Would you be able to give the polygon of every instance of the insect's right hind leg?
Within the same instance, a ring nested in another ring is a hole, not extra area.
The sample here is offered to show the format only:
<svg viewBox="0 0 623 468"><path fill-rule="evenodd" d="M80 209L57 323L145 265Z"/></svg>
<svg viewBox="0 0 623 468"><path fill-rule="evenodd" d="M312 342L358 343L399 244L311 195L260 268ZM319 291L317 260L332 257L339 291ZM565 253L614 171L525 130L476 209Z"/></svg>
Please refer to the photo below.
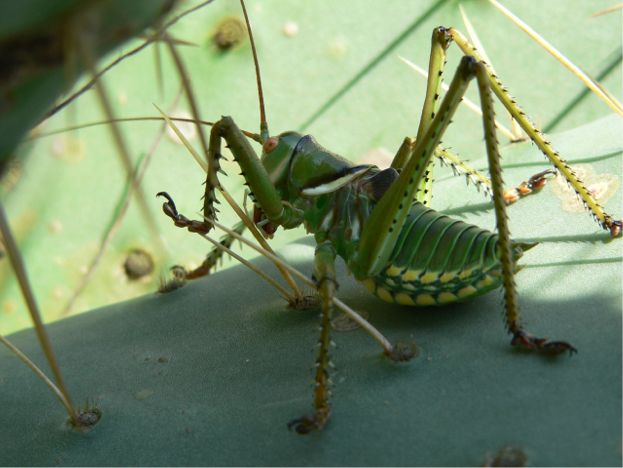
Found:
<svg viewBox="0 0 623 468"><path fill-rule="evenodd" d="M533 123L508 92L494 72L473 45L458 31L452 28L444 28L451 39L462 50L464 54L483 64L484 71L491 90L523 130L556 169L566 180L583 202L585 206L602 228L610 232L612 238L621 236L623 229L623 223L621 219L616 219L605 211L602 206L598 203L585 185L577 176L573 170L552 146L543 133Z"/></svg>

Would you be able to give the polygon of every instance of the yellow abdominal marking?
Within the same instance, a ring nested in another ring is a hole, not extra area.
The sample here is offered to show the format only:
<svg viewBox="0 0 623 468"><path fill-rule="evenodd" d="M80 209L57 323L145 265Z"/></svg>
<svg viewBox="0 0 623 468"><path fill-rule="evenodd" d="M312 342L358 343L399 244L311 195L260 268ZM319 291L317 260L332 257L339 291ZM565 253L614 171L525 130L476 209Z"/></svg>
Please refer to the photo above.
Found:
<svg viewBox="0 0 623 468"><path fill-rule="evenodd" d="M413 299L409 294L403 293L397 293L394 298L395 302L401 305L406 305L411 306L416 305L416 304Z"/></svg>
<svg viewBox="0 0 623 468"><path fill-rule="evenodd" d="M391 277L400 276L403 270L402 268L392 265L387 268L385 273L386 275Z"/></svg>
<svg viewBox="0 0 623 468"><path fill-rule="evenodd" d="M381 299L385 301L390 303L394 302L394 300L392 294L387 290L381 287L378 287L376 291L376 295Z"/></svg>
<svg viewBox="0 0 623 468"><path fill-rule="evenodd" d="M457 296L454 294L450 292L441 292L438 296L437 301L438 299L438 303L443 304L454 302L457 300Z"/></svg>
<svg viewBox="0 0 623 468"><path fill-rule="evenodd" d="M439 277L439 274L434 272L429 272L431 273L426 273L420 278L420 282L423 284L428 284L433 283L437 281Z"/></svg>
<svg viewBox="0 0 623 468"><path fill-rule="evenodd" d="M435 298L430 294L418 294L415 301L417 305L423 305L421 306L430 305L435 305L436 303Z"/></svg>
<svg viewBox="0 0 623 468"><path fill-rule="evenodd" d="M492 277L489 275L485 275L481 280L476 283L476 288L478 289L482 289L486 287L492 285L493 281Z"/></svg>
<svg viewBox="0 0 623 468"><path fill-rule="evenodd" d="M412 282L418 279L418 278L422 272L417 270L407 270L406 272L402 274L402 281L405 282Z"/></svg>
<svg viewBox="0 0 623 468"><path fill-rule="evenodd" d="M448 272L443 274L439 277L439 281L442 283L446 283L452 281L457 276L455 272Z"/></svg>
<svg viewBox="0 0 623 468"><path fill-rule="evenodd" d="M473 269L468 269L460 272L459 275L458 274L460 280L463 280L469 277L473 274Z"/></svg>
<svg viewBox="0 0 623 468"><path fill-rule="evenodd" d="M461 298L466 298L470 296L471 296L477 292L476 288L470 285L460 289L457 293L458 297Z"/></svg>

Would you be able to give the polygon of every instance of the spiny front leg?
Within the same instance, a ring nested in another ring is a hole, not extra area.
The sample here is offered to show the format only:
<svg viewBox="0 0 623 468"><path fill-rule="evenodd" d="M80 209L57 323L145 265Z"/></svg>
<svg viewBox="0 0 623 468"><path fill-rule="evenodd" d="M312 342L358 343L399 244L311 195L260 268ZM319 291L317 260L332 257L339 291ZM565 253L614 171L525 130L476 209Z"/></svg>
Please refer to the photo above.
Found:
<svg viewBox="0 0 623 468"><path fill-rule="evenodd" d="M217 264L224 256L225 250L220 248L214 247L208 254L200 266L190 271L185 271L185 279L196 279L209 274L214 271ZM235 240L234 236L230 234L225 234L220 241L221 246L230 249ZM245 222L240 221L230 229L237 234L242 234L246 227Z"/></svg>
<svg viewBox="0 0 623 468"><path fill-rule="evenodd" d="M314 274L317 284L318 291L321 299L321 320L318 356L316 360L315 386L314 391L314 414L295 419L288 424L288 428L300 434L307 434L313 431L322 429L329 420L331 411L329 399L331 381L329 377L329 370L331 366L330 357L330 348L332 344L330 337L332 308L334 295L337 288L335 269L335 251L329 242L324 242L317 246L315 254L315 270Z"/></svg>
<svg viewBox="0 0 623 468"><path fill-rule="evenodd" d="M513 334L512 345L549 354L559 354L565 352L573 353L577 350L569 343L562 341L548 341L547 339L534 337L524 331L519 323L519 308L514 278L514 274L516 270L506 212L506 204L498 144L495 132L494 113L491 88L484 64L473 59L472 64L472 69L477 79L483 114L483 123L488 160L490 170L497 229L499 238L498 245L500 256L503 280L506 320L509 332Z"/></svg>

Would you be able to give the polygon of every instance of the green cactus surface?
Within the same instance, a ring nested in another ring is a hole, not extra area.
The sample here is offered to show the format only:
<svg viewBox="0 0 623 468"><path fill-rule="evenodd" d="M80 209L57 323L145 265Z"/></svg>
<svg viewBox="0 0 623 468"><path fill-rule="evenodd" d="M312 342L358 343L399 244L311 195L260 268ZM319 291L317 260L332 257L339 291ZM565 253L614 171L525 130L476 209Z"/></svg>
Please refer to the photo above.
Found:
<svg viewBox="0 0 623 468"><path fill-rule="evenodd" d="M333 332L333 416L324 431L304 437L288 431L285 423L311 411L312 373L318 322L318 312L289 310L282 299L258 277L239 265L164 295L153 294L52 324L49 330L75 401L98 405L103 419L89 434L75 433L64 424L67 416L52 394L12 355L0 348L0 406L2 410L0 465L118 465L429 466L474 466L492 462L501 451L534 466L615 466L621 463L621 282L611 280L613 272L620 273L620 263L609 263L619 249L612 244L588 243L565 223L554 237L565 238L564 242L538 237L543 243L524 255L524 269L517 277L522 312L528 331L555 339L567 339L580 350L575 356L544 357L512 349L503 325L500 291L453 307L419 309L388 305L373 297L339 267L340 298L357 310L369 314L369 320L393 341L415 342L419 354L413 361L399 365L389 362L370 338L361 331ZM306 239L283 247L280 255L309 276L314 244ZM9 338L38 361L42 360L32 331L23 331ZM255 263L271 271L267 260ZM554 266L565 262L564 271Z"/></svg>
<svg viewBox="0 0 623 468"><path fill-rule="evenodd" d="M160 212L154 193L165 189L174 196L181 211L192 217L200 208L204 176L182 146L166 135L152 157L150 151L156 141L161 123L132 121L120 125L135 168L147 163L141 189L156 225L153 229L133 196L120 224L115 225L129 187L107 124L27 141L21 145L1 184L0 191L33 282L37 298L48 321L155 290L172 265L196 266L208 251L204 242L174 227ZM326 147L355 161L387 162L405 136L415 134L426 81L400 60L401 56L425 68L428 60L431 29L441 24L465 30L457 1L393 1L382 7L375 1L360 1L356 9L348 2L288 2L248 0L262 70L270 130L297 130L311 133ZM551 133L572 129L609 114L610 110L593 95L586 96L583 85L485 1L475 1L462 4L501 79L532 118ZM237 37L227 51L215 44L235 38L241 16L238 1L225 0L213 2L180 20L169 32L178 42L196 94L201 115L208 120L231 114L243 129L258 130L257 94L248 39ZM620 47L614 39L622 35L618 14L590 16L610 4L607 0L590 2L553 0L546 2L509 1L504 4L553 42L557 47L614 93L621 89ZM188 115L188 104L178 96L179 80L164 45L160 44L161 81L153 46L129 58L105 75L104 82L116 117L157 116L153 103L170 113ZM480 119L469 110L460 109L443 142L472 163L484 154ZM7 333L30 325L9 265L0 258L0 332ZM89 91L36 130L33 135L104 120L94 91ZM153 272L136 280L128 277L124 268L129 255L137 249L147 253L154 265ZM586 144L583 151L560 151L565 158L581 160L598 152L604 143L591 135L579 133L577 139ZM84 288L68 311L66 306L77 291L110 229L114 233ZM240 202L244 192L235 166L231 161L224 166L230 177L221 179ZM436 190L433 206L440 209L456 206L460 201ZM548 166L539 158L538 163L506 181L513 184ZM99 62L104 66L141 43L137 40ZM447 69L449 79L461 54L452 46ZM35 28L44 10L36 9L38 16L26 17L22 29ZM276 246L304 235L300 230L288 235L278 234ZM236 218L225 208L219 218L229 225ZM2 123L2 139L20 133L11 131ZM185 3L172 12L173 17L194 4ZM509 121L498 108L499 120L509 127ZM27 111L39 116L45 104ZM0 23L4 31L14 32L12 24ZM618 152L620 139L615 136L611 142ZM441 169L436 176L442 179L450 173ZM523 151L521 144L503 152ZM61 8L61 2L43 2ZM470 97L478 100L473 88Z"/></svg>

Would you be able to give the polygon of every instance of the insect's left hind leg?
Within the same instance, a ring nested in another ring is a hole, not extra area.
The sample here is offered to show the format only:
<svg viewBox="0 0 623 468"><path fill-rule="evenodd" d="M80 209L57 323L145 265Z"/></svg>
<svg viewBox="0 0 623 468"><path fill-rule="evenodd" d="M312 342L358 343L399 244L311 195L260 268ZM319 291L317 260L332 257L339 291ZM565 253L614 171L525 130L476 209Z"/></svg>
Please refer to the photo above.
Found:
<svg viewBox="0 0 623 468"><path fill-rule="evenodd" d="M337 287L335 264L336 252L329 241L317 244L314 260L314 276L321 302L321 315L320 336L318 346L318 354L315 366L316 371L314 389L314 414L295 419L288 424L289 428L300 434L306 434L312 431L322 429L329 419L331 410L329 399L331 382L329 376L329 371L331 366L330 357L330 348L332 344L330 337L333 300Z"/></svg>

